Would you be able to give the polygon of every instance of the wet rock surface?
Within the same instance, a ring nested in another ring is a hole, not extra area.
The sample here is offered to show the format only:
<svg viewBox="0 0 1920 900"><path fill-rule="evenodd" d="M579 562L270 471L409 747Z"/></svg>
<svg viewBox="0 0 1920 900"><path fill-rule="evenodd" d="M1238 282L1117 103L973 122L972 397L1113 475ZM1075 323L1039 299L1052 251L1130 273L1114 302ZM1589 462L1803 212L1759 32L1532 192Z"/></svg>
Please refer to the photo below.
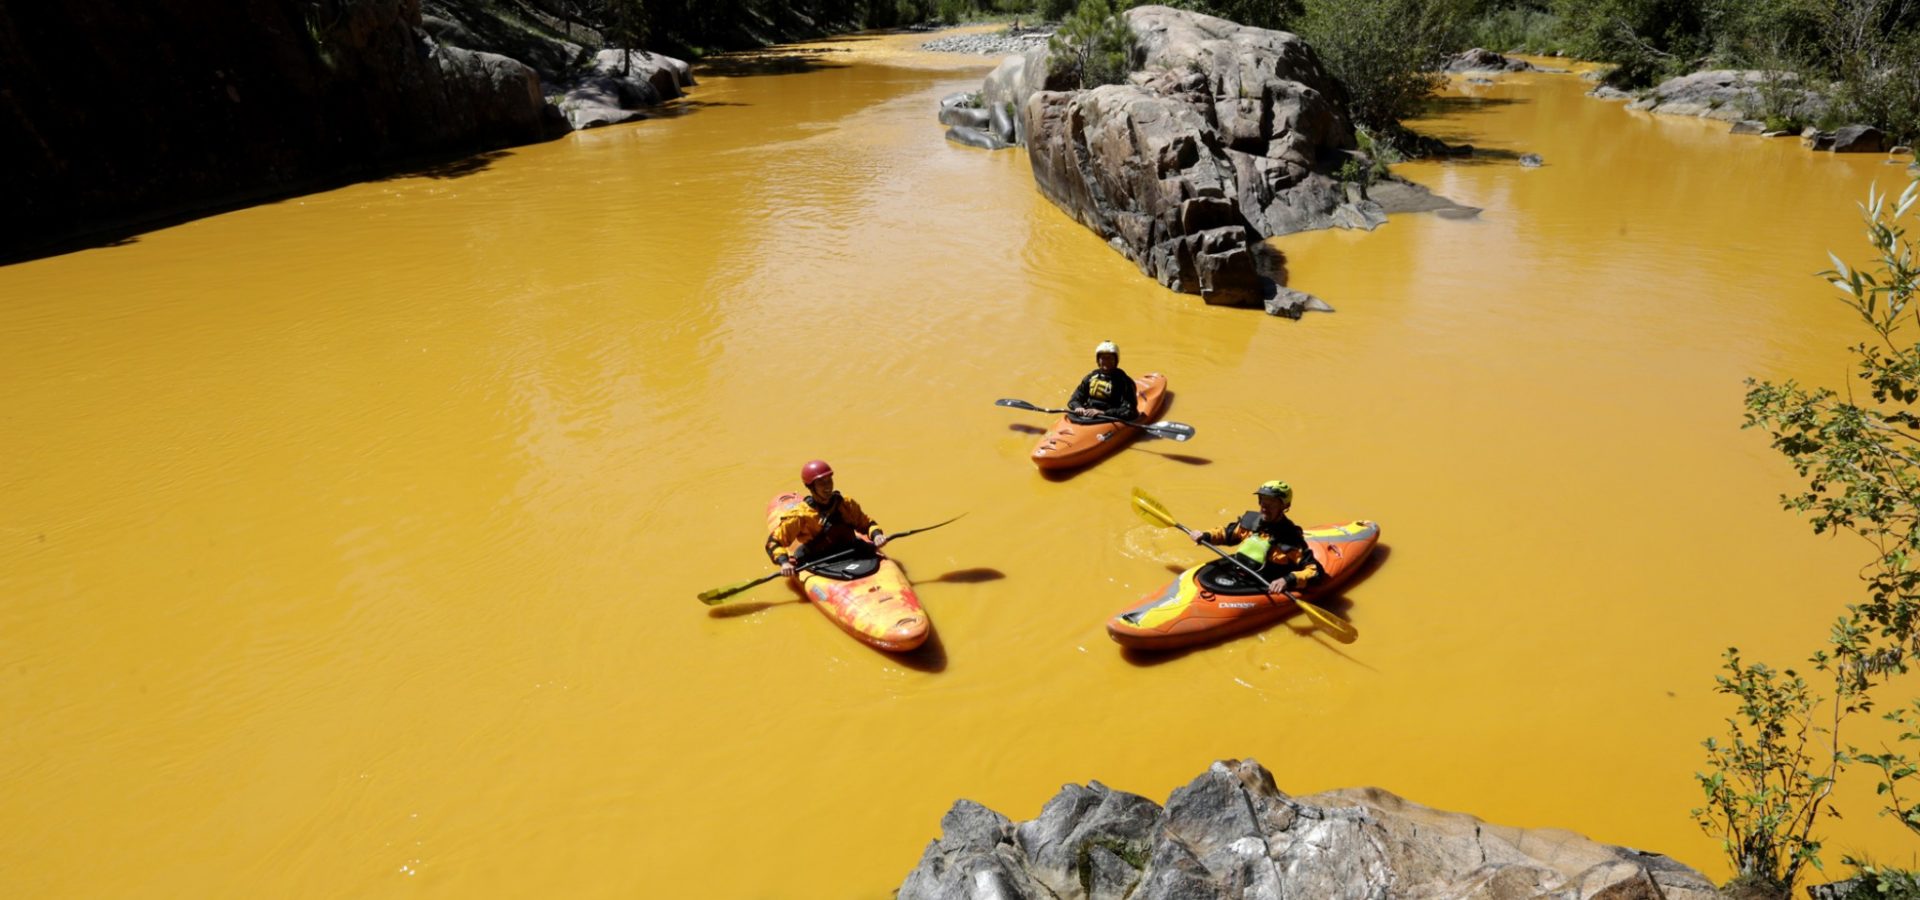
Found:
<svg viewBox="0 0 1920 900"><path fill-rule="evenodd" d="M1567 831L1496 826L1471 816L1427 808L1376 788L1347 789L1293 799L1278 789L1270 773L1254 761L1221 761L1169 796L1165 806L1097 783L1064 786L1034 820L1017 824L971 801L959 800L941 821L942 836L931 842L897 894L899 900L975 900L1241 898L1370 898L1413 897L1707 900L1721 896L1700 873L1658 854L1597 843Z"/></svg>

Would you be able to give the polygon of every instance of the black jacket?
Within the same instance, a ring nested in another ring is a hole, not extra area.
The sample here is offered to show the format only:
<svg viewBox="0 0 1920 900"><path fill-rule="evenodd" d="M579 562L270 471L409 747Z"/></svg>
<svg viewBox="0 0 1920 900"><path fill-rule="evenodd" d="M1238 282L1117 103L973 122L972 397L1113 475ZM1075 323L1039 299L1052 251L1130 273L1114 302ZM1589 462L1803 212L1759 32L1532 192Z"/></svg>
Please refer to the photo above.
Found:
<svg viewBox="0 0 1920 900"><path fill-rule="evenodd" d="M1206 534L1207 542L1219 546L1235 545L1258 533L1271 542L1267 558L1259 569L1261 575L1270 580L1288 576L1291 587L1307 584L1321 577L1321 571L1307 544L1303 529L1283 514L1278 521L1265 521L1259 511L1249 511L1238 519Z"/></svg>
<svg viewBox="0 0 1920 900"><path fill-rule="evenodd" d="M1069 408L1087 407L1099 410L1105 415L1120 419L1131 420L1137 417L1137 389L1134 380L1123 370L1117 367L1110 372L1096 368L1081 381L1073 393L1068 403Z"/></svg>

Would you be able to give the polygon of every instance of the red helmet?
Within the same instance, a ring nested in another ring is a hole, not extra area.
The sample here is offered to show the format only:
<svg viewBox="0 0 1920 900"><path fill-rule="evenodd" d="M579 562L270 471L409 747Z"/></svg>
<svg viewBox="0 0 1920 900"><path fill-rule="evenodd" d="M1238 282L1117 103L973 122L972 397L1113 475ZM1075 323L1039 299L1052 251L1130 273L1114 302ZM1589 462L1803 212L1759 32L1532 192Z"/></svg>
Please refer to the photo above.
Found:
<svg viewBox="0 0 1920 900"><path fill-rule="evenodd" d="M829 477L834 475L830 465L824 461L815 459L805 463L801 470L801 478L804 486L811 486L813 482L822 477Z"/></svg>

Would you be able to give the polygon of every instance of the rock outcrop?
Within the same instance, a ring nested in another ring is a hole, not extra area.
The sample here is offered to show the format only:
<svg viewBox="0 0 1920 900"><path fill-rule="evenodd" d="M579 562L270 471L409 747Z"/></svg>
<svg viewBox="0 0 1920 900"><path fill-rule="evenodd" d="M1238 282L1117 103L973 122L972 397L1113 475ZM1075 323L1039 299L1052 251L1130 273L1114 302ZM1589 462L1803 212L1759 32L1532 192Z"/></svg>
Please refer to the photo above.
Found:
<svg viewBox="0 0 1920 900"><path fill-rule="evenodd" d="M695 84L689 64L681 60L642 50L609 49L598 52L584 75L575 80L558 84L548 92L546 98L564 117L569 127L575 130L615 124L644 116L644 109L683 96L686 88Z"/></svg>
<svg viewBox="0 0 1920 900"><path fill-rule="evenodd" d="M1779 115L1805 120L1817 119L1825 112L1827 101L1820 94L1800 87L1794 73L1773 73L1756 70L1707 70L1669 79L1629 104L1628 108L1660 114L1709 118L1732 122L1753 117L1767 107L1765 92L1774 91L1776 111Z"/></svg>
<svg viewBox="0 0 1920 900"><path fill-rule="evenodd" d="M962 799L941 819L942 836L931 843L898 892L898 900L973 900L1243 898L1254 900L1419 897L1500 898L1567 898L1571 900L1705 900L1721 896L1704 876L1664 856L1594 842L1567 831L1500 827L1463 814L1430 809L1375 788L1349 789L1293 799L1277 789L1270 773L1251 760L1219 762L1170 796L1165 806L1097 783L1064 786L1034 820L1017 824L978 804Z"/></svg>
<svg viewBox="0 0 1920 900"><path fill-rule="evenodd" d="M1371 163L1358 151L1344 87L1325 71L1309 46L1295 35L1239 25L1220 18L1161 6L1145 6L1125 13L1139 43L1138 70L1127 83L1071 92L1051 82L1043 50L1009 59L988 77L981 94L987 110L1014 109L1013 140L1027 145L1035 180L1044 195L1170 289L1198 294L1210 304L1261 306L1275 287L1257 271L1252 248L1266 237L1325 227L1375 228L1390 209L1369 198L1363 186ZM1334 172L1362 173L1356 183L1343 183Z"/></svg>
<svg viewBox="0 0 1920 900"><path fill-rule="evenodd" d="M59 243L61 239L117 223L123 227L304 189L410 160L448 156L541 139L547 132L534 70L510 58L440 46L422 32L418 2L290 4L273 0L242 0L216 5L74 2L9 4L0 18L0 153L8 162L0 181L10 211L0 229L0 256Z"/></svg>
<svg viewBox="0 0 1920 900"><path fill-rule="evenodd" d="M1442 70L1449 73L1508 72L1539 71L1539 67L1525 61L1509 57L1494 51L1481 48L1473 48L1449 59L1444 65Z"/></svg>

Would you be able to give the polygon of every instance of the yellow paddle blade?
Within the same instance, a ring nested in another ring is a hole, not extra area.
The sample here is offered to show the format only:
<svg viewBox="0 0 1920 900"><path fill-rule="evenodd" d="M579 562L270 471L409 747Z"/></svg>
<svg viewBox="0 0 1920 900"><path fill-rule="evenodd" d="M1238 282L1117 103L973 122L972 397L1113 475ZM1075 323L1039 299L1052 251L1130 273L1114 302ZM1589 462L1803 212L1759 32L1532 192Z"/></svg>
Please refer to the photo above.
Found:
<svg viewBox="0 0 1920 900"><path fill-rule="evenodd" d="M1132 493L1132 506L1140 516L1162 527L1179 527L1177 521L1165 507L1136 486Z"/></svg>
<svg viewBox="0 0 1920 900"><path fill-rule="evenodd" d="M1352 624L1343 618L1317 605L1295 597L1295 603L1311 617L1334 638L1344 644L1354 643L1358 636L1357 631Z"/></svg>

